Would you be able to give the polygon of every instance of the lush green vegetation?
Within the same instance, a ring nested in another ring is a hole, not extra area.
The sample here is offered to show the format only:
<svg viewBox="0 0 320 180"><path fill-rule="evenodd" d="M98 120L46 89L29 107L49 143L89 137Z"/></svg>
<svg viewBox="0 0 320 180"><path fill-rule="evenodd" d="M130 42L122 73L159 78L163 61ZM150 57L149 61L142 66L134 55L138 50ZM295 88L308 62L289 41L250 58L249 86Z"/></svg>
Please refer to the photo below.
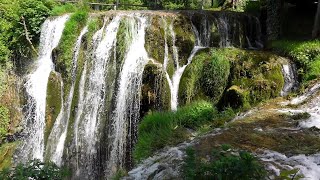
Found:
<svg viewBox="0 0 320 180"><path fill-rule="evenodd" d="M314 79L320 76L320 42L319 40L307 41L296 41L282 40L278 40L280 41L276 41L272 42L272 48L276 51L278 51L283 54L292 58L293 58L299 69L298 70L300 76L300 80L304 82L306 82Z"/></svg>
<svg viewBox="0 0 320 180"><path fill-rule="evenodd" d="M151 155L156 151L168 145L174 145L187 140L191 133L186 129L197 130L201 130L202 126L206 124L210 124L211 128L216 127L223 125L227 121L234 117L234 113L231 109L223 112L219 112L211 105L213 104L203 101L199 101L178 109L176 112L154 112L144 117L142 121L139 126L139 133L138 141L135 148L134 155L135 160L139 161Z"/></svg>
<svg viewBox="0 0 320 180"><path fill-rule="evenodd" d="M78 4L74 4L66 3L68 4L54 6L52 10L51 11L50 15L52 16L56 16L63 15L63 14L76 12L78 8L77 5Z"/></svg>
<svg viewBox="0 0 320 180"><path fill-rule="evenodd" d="M73 13L67 22L66 22L62 37L58 48L59 56L57 63L57 69L63 74L64 78L69 77L71 74L72 63L73 57L73 51L74 45L82 29L86 24L88 16L88 13L86 8L82 8Z"/></svg>
<svg viewBox="0 0 320 180"><path fill-rule="evenodd" d="M262 101L279 96L282 89L284 83L284 79L282 74L281 65L281 57L275 55L270 53L264 52L250 51L246 51L238 49L231 49L228 48L224 49L219 49L220 53L224 54L231 64L230 76L227 89L225 93L220 102L224 106L229 106L235 108L242 108L247 109L256 104Z"/></svg>
<svg viewBox="0 0 320 180"><path fill-rule="evenodd" d="M5 180L13 180L11 179L24 180L33 179L38 180L45 179L60 180L68 177L69 173L66 169L60 168L54 164L52 163L44 163L38 160L33 160L24 165L25 164L18 164L15 168L11 169L5 169L0 172L0 179Z"/></svg>
<svg viewBox="0 0 320 180"><path fill-rule="evenodd" d="M205 49L199 53L195 56L193 61L186 69L181 81L180 90L180 97L186 100L186 103L189 103L195 100L200 99L207 99L215 103L217 103L221 97L225 89L227 84L230 71L230 62L225 55L216 49Z"/></svg>
<svg viewBox="0 0 320 180"><path fill-rule="evenodd" d="M186 149L187 156L185 159L185 163L183 167L183 171L185 179L191 180L196 179L242 179L253 180L264 179L266 175L266 172L263 167L253 155L249 153L244 151L240 151L238 156L237 153L232 153L230 145L223 145L219 148L213 150L208 162L202 159L198 158L194 149L190 148Z"/></svg>

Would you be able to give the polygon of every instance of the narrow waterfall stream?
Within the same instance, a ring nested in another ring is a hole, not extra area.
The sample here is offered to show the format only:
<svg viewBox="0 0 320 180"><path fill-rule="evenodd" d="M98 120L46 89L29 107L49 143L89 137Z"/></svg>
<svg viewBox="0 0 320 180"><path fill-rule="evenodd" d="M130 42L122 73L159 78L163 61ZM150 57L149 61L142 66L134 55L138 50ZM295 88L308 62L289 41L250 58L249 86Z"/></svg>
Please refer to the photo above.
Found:
<svg viewBox="0 0 320 180"><path fill-rule="evenodd" d="M26 90L28 95L28 109L25 118L26 127L28 134L27 138L20 147L23 153L20 153L21 156L19 161L25 162L29 159L38 159L43 160L44 154L44 147L45 149L44 140L45 116L46 100L46 96L48 79L50 72L54 70L54 65L51 57L53 49L57 47L61 38L65 23L70 16L66 15L52 19L46 20L42 26L41 30L41 34L39 52L39 56L35 66L36 70L27 77L27 81L25 85Z"/></svg>
<svg viewBox="0 0 320 180"><path fill-rule="evenodd" d="M49 159L53 162L60 166L62 161L62 157L64 149L65 142L67 134L67 132L70 116L71 107L75 86L75 82L77 67L77 63L83 36L87 33L88 29L86 26L81 32L76 42L74 49L73 60L72 62L73 66L72 65L71 80L72 80L71 87L69 91L69 94L65 103L63 103L63 107L56 121L55 122L53 129L48 139L48 143L47 150L46 152Z"/></svg>
<svg viewBox="0 0 320 180"><path fill-rule="evenodd" d="M191 63L193 58L199 50L205 48L200 45L207 45L208 43L201 44L203 43L201 42L207 42L202 39L199 37L204 37L208 36L206 31L203 32L204 36L200 36L194 25L192 25L196 38L196 43L187 60L187 63L181 66L179 62L179 57L178 50L175 44L176 40L176 36L174 31L173 28L173 20L169 26L168 27L166 20L163 20L164 26L166 30L165 31L164 37L165 41L165 50L164 61L163 66L166 78L168 82L171 93L171 110L176 111L178 107L178 97L180 81L183 74L187 66ZM173 51L172 57L174 62L175 70L171 78L167 70L167 68L169 61L169 53L168 40L168 36L172 37L172 53ZM207 23L208 22L204 21L204 25L205 25L204 29L207 29ZM167 33L168 30L170 34Z"/></svg>
<svg viewBox="0 0 320 180"><path fill-rule="evenodd" d="M139 119L140 97L140 92L142 80L142 74L145 66L149 60L147 53L144 47L145 43L145 31L147 24L147 18L137 14L136 18L130 17L131 34L132 40L125 57L121 73L120 72L119 86L115 108L111 126L111 130L109 134L109 138L112 138L112 148L108 162L108 169L115 172L117 166L122 167L124 166L125 160L126 145L131 145L131 143L136 141L137 124Z"/></svg>

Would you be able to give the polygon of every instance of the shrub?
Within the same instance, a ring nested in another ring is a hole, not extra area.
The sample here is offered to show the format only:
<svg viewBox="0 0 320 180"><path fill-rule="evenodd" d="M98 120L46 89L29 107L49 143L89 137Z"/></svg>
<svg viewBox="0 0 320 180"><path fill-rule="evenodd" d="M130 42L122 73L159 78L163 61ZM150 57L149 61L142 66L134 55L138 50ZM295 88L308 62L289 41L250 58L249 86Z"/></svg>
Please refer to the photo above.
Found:
<svg viewBox="0 0 320 180"><path fill-rule="evenodd" d="M196 157L196 153L194 149L190 148L186 150L187 155L184 162L183 169L183 174L185 178L190 180L195 179L248 179L265 179L266 172L263 167L254 156L247 152L243 151L240 152L239 155L232 154L228 152L230 150L231 146L224 145L223 147L217 149L213 149L212 153L208 162L204 162L199 158Z"/></svg>
<svg viewBox="0 0 320 180"><path fill-rule="evenodd" d="M34 179L36 180L45 179L60 180L68 177L69 173L66 169L62 169L57 166L53 163L44 163L38 160L33 160L24 165L23 164L19 164L14 168L10 170L11 169L6 169L0 172L0 179L6 180L17 179L21 180L28 179Z"/></svg>

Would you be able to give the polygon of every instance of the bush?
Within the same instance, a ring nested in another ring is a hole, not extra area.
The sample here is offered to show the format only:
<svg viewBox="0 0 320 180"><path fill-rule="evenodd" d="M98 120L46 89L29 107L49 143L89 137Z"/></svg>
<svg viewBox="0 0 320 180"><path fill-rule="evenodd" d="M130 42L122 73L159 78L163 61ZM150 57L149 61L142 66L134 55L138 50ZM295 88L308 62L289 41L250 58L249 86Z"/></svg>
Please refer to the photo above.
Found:
<svg viewBox="0 0 320 180"><path fill-rule="evenodd" d="M276 41L272 42L272 48L277 51L287 56L289 56L294 59L295 63L298 65L299 71L300 80L304 82L306 82L314 79L320 76L320 67L319 69L320 62L320 42L319 40L307 41L296 41L282 40L278 40L280 41Z"/></svg>
<svg viewBox="0 0 320 180"><path fill-rule="evenodd" d="M218 149L213 149L212 153L208 162L204 162L199 158L196 157L196 153L194 149L190 148L186 150L187 155L183 168L183 172L185 179L239 179L239 180L243 179L250 180L248 179L256 180L265 178L266 172L263 167L254 156L247 152L243 151L236 155L229 153L231 146L224 145Z"/></svg>
<svg viewBox="0 0 320 180"><path fill-rule="evenodd" d="M138 141L135 147L134 152L134 159L138 162L147 157L152 155L156 151L169 145L175 145L184 141L188 139L189 134L187 128L199 131L203 131L202 126L209 125L213 128L223 125L226 121L231 119L234 117L234 113L231 108L219 113L215 108L213 108L212 104L205 101L199 101L178 109L177 112L155 112L144 117L142 121L139 126L138 133Z"/></svg>
<svg viewBox="0 0 320 180"><path fill-rule="evenodd" d="M14 168L10 170L11 169L6 169L0 172L0 179L5 180L10 180L14 179L23 180L31 179L38 180L44 179L59 180L66 178L69 176L69 172L67 170L63 169L60 168L53 163L44 163L38 160L34 160L29 162L25 165L21 164L19 164Z"/></svg>

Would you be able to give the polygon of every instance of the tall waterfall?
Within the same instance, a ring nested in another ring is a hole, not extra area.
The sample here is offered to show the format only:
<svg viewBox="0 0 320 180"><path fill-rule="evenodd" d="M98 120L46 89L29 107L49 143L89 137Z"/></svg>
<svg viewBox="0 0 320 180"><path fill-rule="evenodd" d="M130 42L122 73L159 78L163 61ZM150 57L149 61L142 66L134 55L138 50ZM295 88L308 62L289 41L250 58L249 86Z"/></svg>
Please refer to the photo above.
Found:
<svg viewBox="0 0 320 180"><path fill-rule="evenodd" d="M97 150L96 143L99 139L99 126L101 122L104 109L106 91L110 90L112 89L106 89L107 73L108 66L110 59L114 56L113 52L116 45L116 38L121 18L121 16L117 16L107 25L107 19L104 20L104 24L101 29L94 34L92 42L94 46L92 56L92 61L86 62L81 79L79 90L80 98L78 102L78 109L76 115L74 127L74 143L76 147L76 156L77 160L76 165L76 172L78 177L89 177L94 175L94 167L96 159ZM87 165L79 168L79 164L85 164Z"/></svg>
<svg viewBox="0 0 320 180"><path fill-rule="evenodd" d="M124 161L125 159L126 145L132 145L131 141L136 141L136 136L137 124L139 119L140 99L140 92L142 80L142 76L145 65L148 63L149 59L144 46L145 44L145 31L147 24L147 18L139 15L136 18L130 17L130 25L131 29L130 36L132 37L132 41L128 51L126 54L119 81L119 86L117 94L117 98L113 117L111 130L109 134L109 138L112 138L112 148L108 162L108 170L115 172L117 166L123 167ZM128 148L132 150L132 147Z"/></svg>
<svg viewBox="0 0 320 180"><path fill-rule="evenodd" d="M54 65L51 57L53 49L57 47L63 32L65 23L68 19L70 17L66 15L54 19L50 19L46 20L42 26L41 31L39 54L38 60L36 62L35 68L36 68L34 72L27 76L27 81L25 85L26 90L28 95L28 108L27 113L25 117L26 128L28 133L28 136L22 144L20 148L23 153L21 153L20 161L25 162L29 159L38 159L43 160L44 152L44 139L45 119L46 97L48 79L50 72L54 70Z"/></svg>
<svg viewBox="0 0 320 180"><path fill-rule="evenodd" d="M152 87L157 91L163 87L170 93L170 100L165 99L173 111L178 108L178 96L180 82L185 70L199 50L206 47L212 47L212 28L217 21L211 21L209 16L195 24L193 18L187 15L187 28L180 30L185 32L178 32L176 25L177 21L170 13L159 12L155 15L149 12L116 12L110 11L106 15L98 14L97 31L91 32L89 23L83 28L74 45L73 51L71 72L67 75L70 79L63 79L62 88L61 110L54 110L59 112L45 144L44 143L46 96L49 73L54 71L54 65L51 58L52 50L58 46L65 24L69 16L63 16L53 19L48 19L43 25L41 35L40 54L35 71L28 76L28 80L25 87L29 96L27 113L25 121L29 135L22 144L19 154L24 162L34 158L53 161L59 166L66 165L72 170L72 179L90 179L109 178L119 169L130 167L132 163L132 152L137 139L137 127L141 116L140 111L142 95L144 70L147 65L156 63L159 71L157 78L164 78L157 81L159 87ZM152 42L152 38L146 38L156 28L161 29L159 34L154 35L161 45L157 60L153 57L146 47ZM190 46L185 49L181 45L184 40L183 33L188 33L191 37L187 37ZM229 38L230 33L226 33L224 37L220 37L219 42ZM160 22L162 27L153 24L155 19ZM228 26L228 32L233 32L235 27ZM229 41L231 46L234 41ZM225 23L230 23L227 19Z"/></svg>

